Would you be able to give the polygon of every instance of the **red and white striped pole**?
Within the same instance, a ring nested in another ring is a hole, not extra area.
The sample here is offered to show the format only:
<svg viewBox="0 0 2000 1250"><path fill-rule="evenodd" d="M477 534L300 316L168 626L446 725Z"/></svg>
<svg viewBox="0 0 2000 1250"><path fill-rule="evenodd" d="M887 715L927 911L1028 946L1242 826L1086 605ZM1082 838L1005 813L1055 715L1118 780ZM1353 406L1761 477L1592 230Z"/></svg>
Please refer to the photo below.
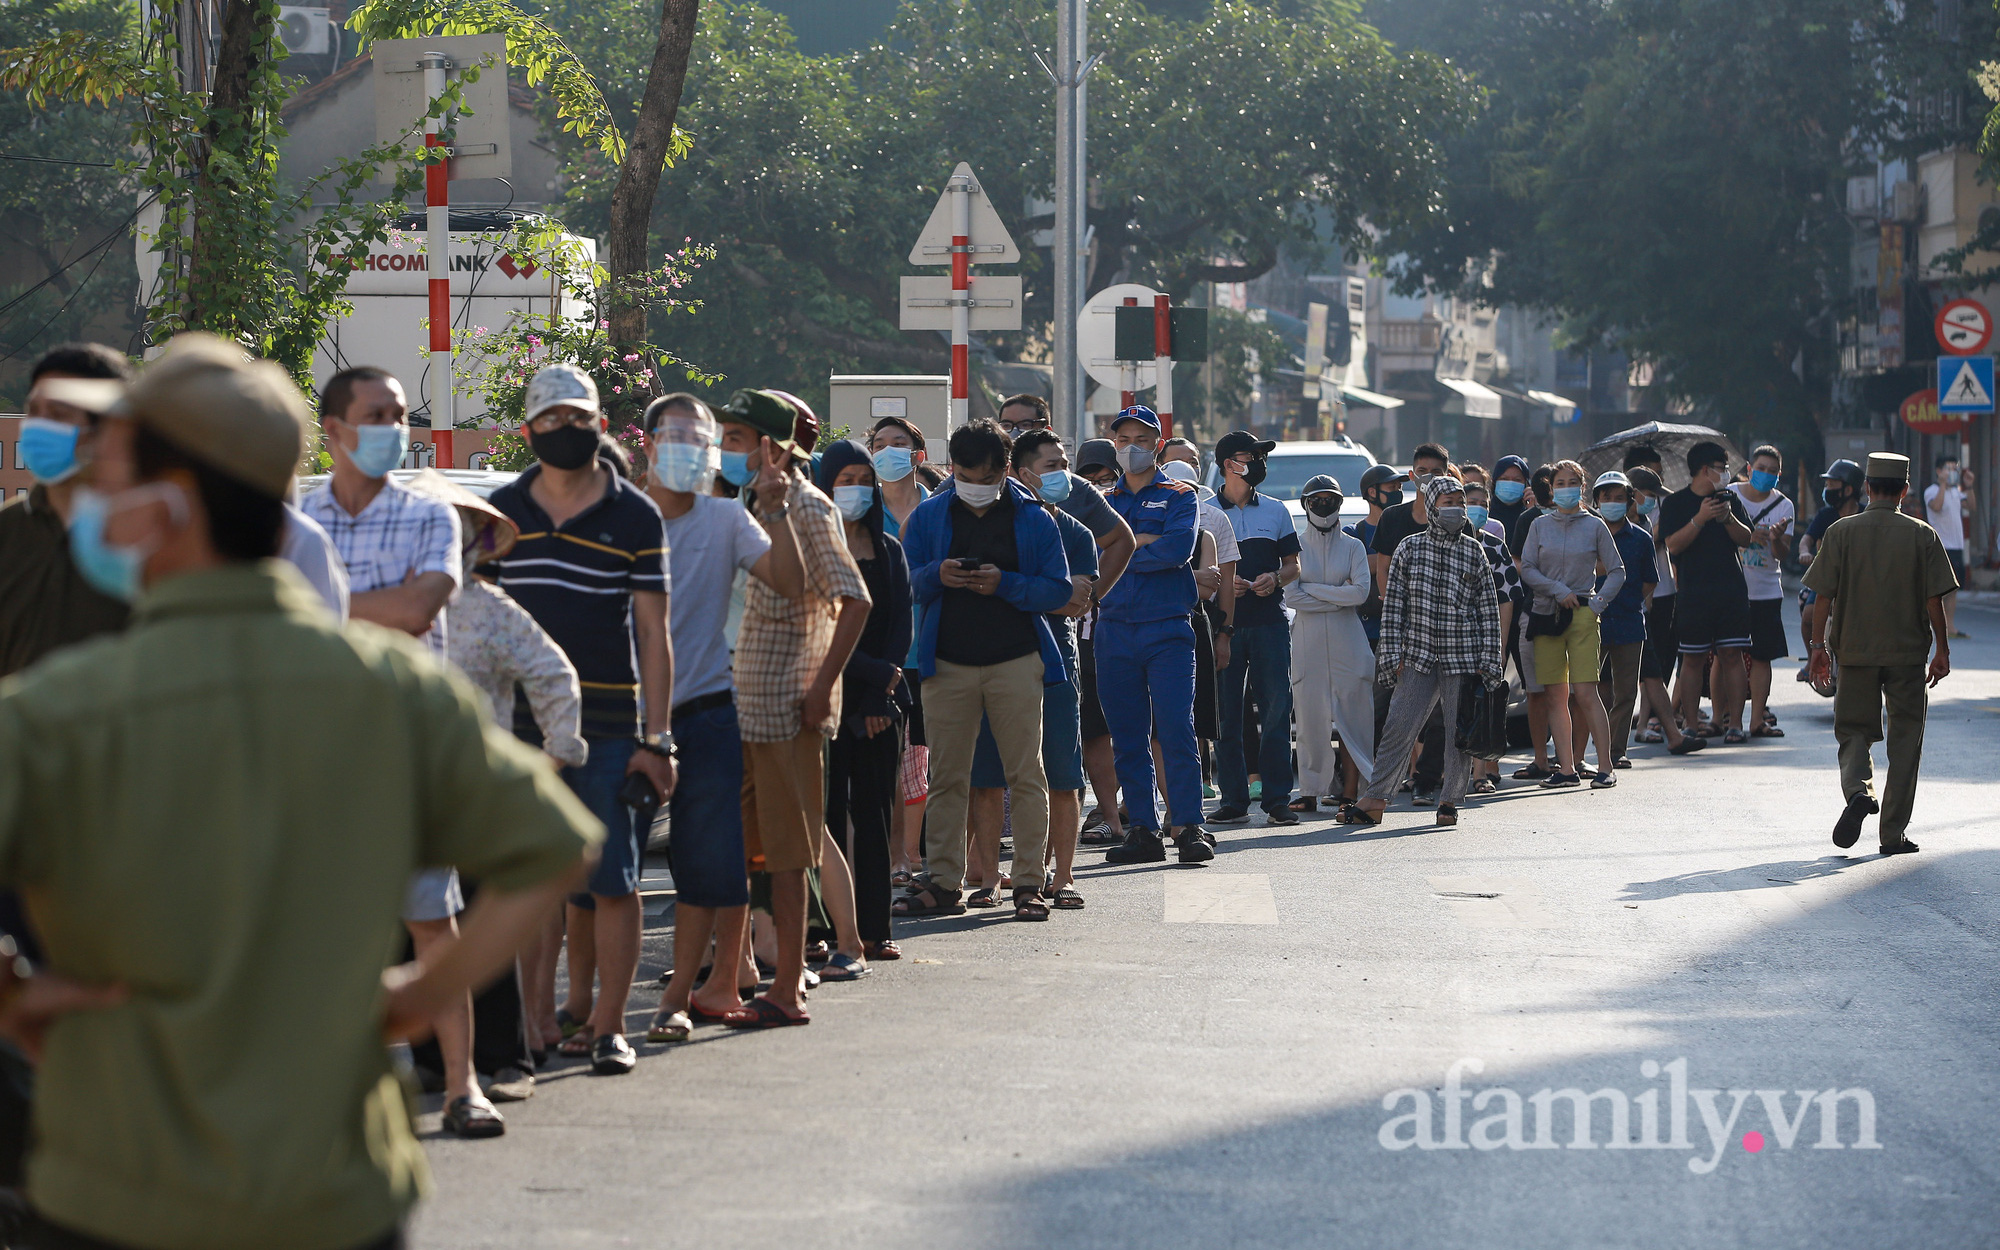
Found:
<svg viewBox="0 0 2000 1250"><path fill-rule="evenodd" d="M1119 406L1120 412L1136 403L1136 392L1138 388L1138 365L1130 361L1122 361L1120 365L1122 386ZM1137 297L1127 296L1121 301L1125 307L1136 307L1138 303Z"/></svg>
<svg viewBox="0 0 2000 1250"><path fill-rule="evenodd" d="M974 186L969 176L955 175L948 182L947 190L952 196L952 223L951 262L952 290L951 390L950 405L951 424L954 429L969 420L969 352L971 239L970 234L971 202Z"/></svg>
<svg viewBox="0 0 2000 1250"><path fill-rule="evenodd" d="M449 176L448 159L426 166L426 195L430 378L430 415L435 462L439 469L454 467L453 427L455 423L453 379L454 357L451 329L450 284ZM433 103L446 93L448 60L443 53L432 52L422 55L426 99ZM425 122L425 144L428 149L444 146L443 118L428 116Z"/></svg>
<svg viewBox="0 0 2000 1250"><path fill-rule="evenodd" d="M1156 376L1155 407L1160 420L1163 437L1172 437L1173 385L1173 373L1170 298L1167 294L1156 294L1154 298L1154 328Z"/></svg>

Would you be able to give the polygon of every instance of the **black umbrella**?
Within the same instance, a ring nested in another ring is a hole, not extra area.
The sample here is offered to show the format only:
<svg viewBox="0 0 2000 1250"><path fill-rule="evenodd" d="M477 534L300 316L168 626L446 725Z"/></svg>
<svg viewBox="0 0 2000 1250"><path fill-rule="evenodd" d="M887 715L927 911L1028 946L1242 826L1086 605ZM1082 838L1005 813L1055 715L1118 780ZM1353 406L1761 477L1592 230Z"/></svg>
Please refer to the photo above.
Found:
<svg viewBox="0 0 2000 1250"><path fill-rule="evenodd" d="M1690 479L1685 459L1688 449L1698 442L1710 441L1719 443L1728 450L1732 475L1747 460L1729 438L1718 430L1700 425L1667 423L1655 421L1625 430L1597 442L1585 451L1581 459L1589 481L1606 471L1623 468L1627 451L1637 445L1649 445L1660 455L1663 485L1670 491L1685 489Z"/></svg>

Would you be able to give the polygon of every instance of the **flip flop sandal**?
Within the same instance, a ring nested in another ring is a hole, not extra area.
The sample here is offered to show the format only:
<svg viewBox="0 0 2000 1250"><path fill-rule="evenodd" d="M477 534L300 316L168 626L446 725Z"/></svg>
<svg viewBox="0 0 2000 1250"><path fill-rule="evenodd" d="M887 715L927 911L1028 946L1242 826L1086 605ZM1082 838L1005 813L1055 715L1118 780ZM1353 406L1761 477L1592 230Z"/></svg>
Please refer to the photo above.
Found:
<svg viewBox="0 0 2000 1250"><path fill-rule="evenodd" d="M565 1008L560 1008L556 1013L556 1022L565 1040L570 1038L580 1031L586 1030L589 1026L586 1018L580 1018L573 1015Z"/></svg>
<svg viewBox="0 0 2000 1250"><path fill-rule="evenodd" d="M505 1133L505 1120L490 1103L475 1103L469 1094L452 1101L445 1111L442 1120L442 1128L456 1136L472 1139L499 1137Z"/></svg>
<svg viewBox="0 0 2000 1250"><path fill-rule="evenodd" d="M767 1029L810 1025L811 1015L802 1011L796 1017L766 998L759 997L752 1000L741 1010L729 1013L724 1022L731 1028L744 1029Z"/></svg>
<svg viewBox="0 0 2000 1250"><path fill-rule="evenodd" d="M622 1035L614 1033L598 1037L593 1044L591 1052L592 1070L595 1075L610 1076L630 1073L636 1064L636 1055Z"/></svg>
<svg viewBox="0 0 2000 1250"><path fill-rule="evenodd" d="M1382 822L1382 814L1369 812L1359 807L1357 803L1351 803L1343 806L1336 816L1336 821L1341 824L1379 826Z"/></svg>
<svg viewBox="0 0 2000 1250"><path fill-rule="evenodd" d="M825 982L853 982L872 973L872 968L844 953L836 953L819 972L820 979Z"/></svg>
<svg viewBox="0 0 2000 1250"><path fill-rule="evenodd" d="M958 891L945 891L931 884L926 884L892 901L892 914L899 917L914 918L965 914L966 905Z"/></svg>
<svg viewBox="0 0 2000 1250"><path fill-rule="evenodd" d="M693 1024L727 1024L729 1012L711 1012L691 1001L684 1013Z"/></svg>
<svg viewBox="0 0 2000 1250"><path fill-rule="evenodd" d="M1532 764L1516 770L1512 775L1515 780L1542 780L1552 775L1550 770Z"/></svg>
<svg viewBox="0 0 2000 1250"><path fill-rule="evenodd" d="M653 1018L646 1035L647 1043L664 1044L684 1042L689 1039L694 1024L688 1012L663 1009Z"/></svg>
<svg viewBox="0 0 2000 1250"><path fill-rule="evenodd" d="M565 1038L557 1047L558 1053L568 1057L589 1057L596 1037L587 1025Z"/></svg>
<svg viewBox="0 0 2000 1250"><path fill-rule="evenodd" d="M1123 834L1114 832L1106 825L1099 825L1094 828L1083 831L1079 840L1082 845L1112 845L1121 844L1125 838Z"/></svg>
<svg viewBox="0 0 2000 1250"><path fill-rule="evenodd" d="M1072 886L1064 886L1054 892L1051 901L1051 906L1056 909L1069 910L1082 909L1085 905L1085 899Z"/></svg>
<svg viewBox="0 0 2000 1250"><path fill-rule="evenodd" d="M1649 728L1637 736L1635 741L1645 744L1658 744L1665 740L1663 732L1657 729Z"/></svg>
<svg viewBox="0 0 2000 1250"><path fill-rule="evenodd" d="M1451 804L1442 804L1436 809L1435 822L1436 826L1457 826L1457 809Z"/></svg>
<svg viewBox="0 0 2000 1250"><path fill-rule="evenodd" d="M1752 731L1750 736L1761 738L1785 738L1785 731L1767 723Z"/></svg>
<svg viewBox="0 0 2000 1250"><path fill-rule="evenodd" d="M805 949L805 956L808 962L823 962L831 956L831 949L828 943L823 940L809 944Z"/></svg>
<svg viewBox="0 0 2000 1250"><path fill-rule="evenodd" d="M1477 794L1492 794L1497 792L1497 784L1489 778L1483 778L1472 785L1471 792Z"/></svg>
<svg viewBox="0 0 2000 1250"><path fill-rule="evenodd" d="M867 959L888 961L899 960L902 956L899 944L893 940L878 941L864 941L864 954Z"/></svg>
<svg viewBox="0 0 2000 1250"><path fill-rule="evenodd" d="M1742 744L1748 741L1747 736L1739 729L1730 728L1721 736L1725 744Z"/></svg>
<svg viewBox="0 0 2000 1250"><path fill-rule="evenodd" d="M892 874L891 880L892 888L900 889L911 886L915 879L915 873L909 870L898 870Z"/></svg>
<svg viewBox="0 0 2000 1250"><path fill-rule="evenodd" d="M1013 898L1015 919L1022 921L1045 921L1049 918L1050 908L1042 898L1040 892L1031 888L1015 892Z"/></svg>
<svg viewBox="0 0 2000 1250"><path fill-rule="evenodd" d="M1289 808L1292 812L1313 813L1318 811L1318 799L1314 796L1301 796L1291 801Z"/></svg>
<svg viewBox="0 0 2000 1250"><path fill-rule="evenodd" d="M998 891L991 887L982 887L973 891L965 900L965 905L969 907L982 908L993 908L999 905Z"/></svg>

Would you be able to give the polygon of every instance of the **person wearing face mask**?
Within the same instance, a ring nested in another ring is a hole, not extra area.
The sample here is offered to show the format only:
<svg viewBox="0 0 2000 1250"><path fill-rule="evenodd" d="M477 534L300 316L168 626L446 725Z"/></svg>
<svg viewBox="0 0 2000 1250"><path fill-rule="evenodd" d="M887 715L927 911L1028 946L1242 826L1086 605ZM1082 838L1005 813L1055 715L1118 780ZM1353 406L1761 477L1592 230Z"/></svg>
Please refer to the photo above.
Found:
<svg viewBox="0 0 2000 1250"><path fill-rule="evenodd" d="M1646 616L1655 583L1655 555L1652 540L1645 530L1631 522L1632 483L1624 473L1609 470L1594 481L1591 494L1596 511L1610 530L1627 574L1623 586L1609 602L1599 623L1602 660L1598 677L1598 691L1607 713L1613 769L1630 768L1626 751L1639 689L1646 642ZM1573 733L1574 752L1580 755L1582 733Z"/></svg>
<svg viewBox="0 0 2000 1250"><path fill-rule="evenodd" d="M921 868L921 837L928 796L929 754L920 698L913 599L913 618L910 650L904 661L904 688L908 695L897 821L892 880L897 887L907 886ZM878 489L882 495L884 533L900 541L902 527L913 510L933 494L921 475L926 469L927 441L921 430L905 417L885 416L876 421L868 443Z"/></svg>
<svg viewBox="0 0 2000 1250"><path fill-rule="evenodd" d="M1729 453L1721 444L1705 440L1691 446L1685 456L1691 485L1668 496L1660 505L1657 535L1673 559L1676 584L1675 626L1682 669L1678 703L1685 730L1699 736L1700 675L1712 654L1715 658L1714 695L1718 721L1734 721L1742 702L1743 668L1741 654L1751 643L1749 596L1738 554L1756 538L1741 497L1726 488ZM1742 743L1748 739L1738 724L1719 724L1725 743Z"/></svg>
<svg viewBox="0 0 2000 1250"><path fill-rule="evenodd" d="M1360 484L1363 499L1368 507L1368 516L1348 527L1347 532L1372 551L1372 543L1386 510L1402 502L1404 477L1389 465L1376 464L1363 473ZM1369 595L1357 612L1372 647L1379 637L1381 606L1381 582L1375 575L1374 565L1371 557Z"/></svg>
<svg viewBox="0 0 2000 1250"><path fill-rule="evenodd" d="M1448 474L1450 464L1447 450L1437 444L1425 443L1414 450L1409 478L1410 499L1385 509L1371 542L1371 567L1376 585L1385 587L1391 556L1402 542L1426 529L1428 521L1422 484L1434 476ZM1412 774L1407 777L1413 803L1419 806L1433 805L1442 782L1443 752L1443 722L1441 714L1432 716L1424 726L1421 739L1422 749ZM1380 741L1388 716L1390 692L1387 687L1377 686L1377 737Z"/></svg>
<svg viewBox="0 0 2000 1250"><path fill-rule="evenodd" d="M1221 733L1217 741L1216 774L1222 802L1210 818L1219 824L1246 821L1250 802L1246 773L1253 763L1261 779L1260 802L1269 825L1297 824L1291 808L1291 633L1283 612L1283 589L1299 576L1300 539L1282 502L1256 490L1266 473L1266 458L1276 444L1241 429L1224 434L1216 445L1216 457L1225 475L1221 487L1222 510L1232 526L1240 553L1235 578L1237 600L1229 663L1222 675L1220 693ZM1244 724L1246 697L1260 709L1258 760L1246 760Z"/></svg>
<svg viewBox="0 0 2000 1250"><path fill-rule="evenodd" d="M426 1173L411 1114L383 1043L422 1032L501 970L582 868L602 829L540 757L487 720L479 691L405 634L333 623L310 586L276 555L311 412L285 370L213 335L178 335L119 398L117 382L65 381L64 402L103 412L85 494L75 498L69 537L81 571L105 594L135 603L131 628L53 656L0 689L0 885L31 889L51 950L45 968L0 967L8 1036L42 1063L34 1134L25 1195L35 1225L26 1244L150 1246L212 1242L220 1229L244 1245L393 1246ZM485 886L461 933L437 958L384 972L408 882L420 865L459 865Z"/></svg>
<svg viewBox="0 0 2000 1250"><path fill-rule="evenodd" d="M655 503L598 457L604 423L593 378L573 365L558 364L536 372L527 387L522 431L539 461L489 500L519 527L520 539L503 557L482 566L559 644L579 673L583 691L583 731L590 753L583 767L564 769L564 779L609 830L602 856L584 891L572 896L566 915L570 971L568 1000L558 1012L563 1054L589 1058L593 1071L606 1076L630 1072L636 1057L623 1035L627 1001L637 969L642 922L638 887L646 830L621 796L630 774L642 774L663 803L670 800L676 781L671 713L674 703L674 673L668 621L670 602L664 522ZM517 702L515 731L535 741L536 726ZM532 1000L547 988L539 984L528 989ZM538 973L553 978L553 960Z"/></svg>
<svg viewBox="0 0 2000 1250"><path fill-rule="evenodd" d="M1495 689L1504 681L1504 652L1499 628L1498 599L1489 559L1465 522L1462 485L1454 478L1438 473L1424 486L1427 527L1398 546L1383 591L1383 626L1376 658L1375 681L1393 690L1385 731L1378 735L1370 782L1359 801L1343 808L1337 818L1344 824L1380 824L1389 800L1408 769L1411 752L1433 710L1442 712L1442 800L1434 817L1438 826L1454 826L1469 783L1469 759L1456 745L1456 719L1464 681L1478 680Z"/></svg>
<svg viewBox="0 0 2000 1250"><path fill-rule="evenodd" d="M1635 739L1642 743L1667 743L1671 754L1682 755L1706 748L1706 739L1682 733L1667 683L1672 680L1678 656L1677 637L1674 631L1676 588L1669 555L1654 533L1660 501L1667 493L1657 473L1641 464L1626 471L1634 501L1625 518L1630 526L1645 530L1654 543L1653 590L1645 619L1645 645L1641 655L1640 677L1643 705L1642 715L1651 717L1650 726ZM1638 572L1628 567L1628 575Z"/></svg>
<svg viewBox="0 0 2000 1250"><path fill-rule="evenodd" d="M913 591L918 601L921 690L932 759L932 787L925 841L928 868L894 904L895 914L913 917L963 914L971 773L982 720L990 725L1012 801L1014 914L1021 921L1046 921L1049 911L1041 877L1049 829L1049 782L1043 763L1044 686L1070 680L1061 649L1046 615L1072 604L1075 593L1059 529L1038 496L1009 475L1011 448L996 423L978 418L955 430L949 443L953 476L938 494L915 510L904 530Z"/></svg>
<svg viewBox="0 0 2000 1250"><path fill-rule="evenodd" d="M1748 684L1750 713L1746 723L1751 737L1780 738L1785 734L1767 714L1773 662L1790 655L1781 612L1784 596L1781 567L1791 543L1790 533L1797 520L1793 502L1778 487L1783 466L1780 454L1774 446L1762 445L1751 452L1748 480L1730 485L1750 516L1754 542L1742 550L1742 569L1749 601L1751 625ZM1730 709L1740 717L1741 708Z"/></svg>
<svg viewBox="0 0 2000 1250"><path fill-rule="evenodd" d="M1576 461L1564 460L1555 464L1550 493L1553 508L1534 520L1519 563L1522 579L1533 592L1532 615L1551 623L1534 640L1537 677L1548 694L1550 728L1561 768L1541 784L1547 789L1578 786L1582 756L1572 736L1572 709L1596 744L1598 769L1590 784L1597 789L1616 785L1608 724L1596 687L1601 667L1599 621L1628 579L1623 559L1605 522L1582 507L1584 471Z"/></svg>
<svg viewBox="0 0 2000 1250"><path fill-rule="evenodd" d="M1300 796L1293 809L1316 812L1320 798L1342 794L1341 802L1351 802L1371 777L1375 737L1373 698L1374 656L1355 610L1367 599L1373 581L1364 544L1339 527L1341 498L1336 480L1320 474L1307 481L1300 492L1308 526L1299 538L1298 577L1284 590L1284 602L1295 614L1291 624L1291 689L1297 714ZM1355 775L1342 778L1331 739L1338 735Z"/></svg>
<svg viewBox="0 0 2000 1250"><path fill-rule="evenodd" d="M99 417L49 397L51 385L69 379L129 381L132 367L124 356L98 344L66 343L44 354L34 365L17 454L36 481L29 493L0 506L0 678L25 669L56 648L126 627L130 605L95 588L76 570L66 532L72 501L95 448Z"/></svg>
<svg viewBox="0 0 2000 1250"><path fill-rule="evenodd" d="M1863 505L1864 470L1854 461L1843 458L1832 462L1822 476L1821 505L1799 540L1798 552L1799 560L1809 566L1824 534L1834 521L1858 513ZM1809 645L1811 636L1811 605L1817 600L1814 591L1802 585L1799 594L1802 636ZM1801 683L1810 681L1810 670L1808 665L1800 668L1796 679Z"/></svg>
<svg viewBox="0 0 2000 1250"><path fill-rule="evenodd" d="M1478 521L1486 518L1490 496L1486 488L1468 483L1465 490L1468 529L1484 549L1493 572L1496 592L1499 597L1499 616L1503 640L1510 638L1514 620L1526 611L1530 597L1503 537L1479 526ZM1499 761L1475 760L1472 765L1473 781L1469 793L1483 795L1498 792Z"/></svg>
<svg viewBox="0 0 2000 1250"><path fill-rule="evenodd" d="M1528 487L1531 469L1527 461L1518 455L1505 455L1495 462L1491 494L1490 517L1501 526L1503 541L1509 538L1513 527L1523 511L1530 506Z"/></svg>
<svg viewBox="0 0 2000 1250"><path fill-rule="evenodd" d="M1156 468L1155 456L1162 441L1158 416L1148 407L1137 405L1123 409L1111 424L1111 439L1121 475L1108 501L1134 532L1137 548L1120 580L1101 600L1103 607L1094 636L1099 696L1113 740L1117 773L1129 818L1127 839L1106 854L1108 863L1164 862L1164 840L1155 803L1156 773L1150 743L1158 737L1166 772L1169 825L1181 864L1205 863L1215 854L1203 822L1201 775L1194 723L1196 645L1189 615L1199 598L1190 562L1198 536L1198 497L1193 487L1170 478Z"/></svg>
<svg viewBox="0 0 2000 1250"><path fill-rule="evenodd" d="M911 645L913 599L902 545L883 530L881 499L869 453L857 443L842 440L825 447L816 469L816 484L831 497L842 518L848 550L860 570L871 600L867 621L844 667L841 729L828 748L826 846L823 856L822 887L833 922L838 948L819 974L822 980L853 980L868 973L867 954L897 952L891 936L891 832L898 810L902 727L910 694L903 685L902 665Z"/></svg>
<svg viewBox="0 0 2000 1250"><path fill-rule="evenodd" d="M1960 586L1966 583L1964 503L1966 493L1973 485L1974 476L1971 471L1962 469L1956 453L1944 452L1937 455L1934 467L1935 482L1924 491L1924 519L1938 532ZM1957 595L1955 591L1945 597L1947 625L1951 637L1964 638L1969 636L1955 628L1955 610Z"/></svg>
<svg viewBox="0 0 2000 1250"><path fill-rule="evenodd" d="M1080 843L1095 846L1116 846L1126 837L1121 815L1113 744L1097 688L1094 633L1102 610L1097 585L1093 585L1086 609L1077 622L1079 662L1080 729L1085 771L1098 805L1085 816ZM1116 450L1107 438L1082 441L1074 458L1073 470L1106 496L1118 483Z"/></svg>

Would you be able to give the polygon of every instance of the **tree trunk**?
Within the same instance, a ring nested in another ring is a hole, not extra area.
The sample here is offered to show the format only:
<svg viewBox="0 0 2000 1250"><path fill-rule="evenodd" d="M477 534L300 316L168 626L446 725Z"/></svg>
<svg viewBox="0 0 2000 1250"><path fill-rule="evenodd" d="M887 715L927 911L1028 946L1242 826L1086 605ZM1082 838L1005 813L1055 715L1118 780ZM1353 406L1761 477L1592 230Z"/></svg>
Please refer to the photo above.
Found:
<svg viewBox="0 0 2000 1250"><path fill-rule="evenodd" d="M240 149L252 133L255 119L247 116L252 76L269 53L276 11L262 0L236 0L223 6L219 43L212 69L208 124L196 178L199 186L209 185L214 177L209 168L218 149ZM194 280L189 284L185 320L190 328L207 328L214 310L207 307L207 278L231 265L235 258L214 254L229 247L225 237L218 240L215 229L204 229L201 194L197 193L190 246L190 269ZM199 37L195 32L183 32L192 48Z"/></svg>
<svg viewBox="0 0 2000 1250"><path fill-rule="evenodd" d="M660 28L645 90L628 139L628 149L611 197L608 269L614 284L650 269L649 230L656 193L673 136L700 0L662 0ZM647 341L646 309L613 299L609 316L612 341L622 345L635 345Z"/></svg>

